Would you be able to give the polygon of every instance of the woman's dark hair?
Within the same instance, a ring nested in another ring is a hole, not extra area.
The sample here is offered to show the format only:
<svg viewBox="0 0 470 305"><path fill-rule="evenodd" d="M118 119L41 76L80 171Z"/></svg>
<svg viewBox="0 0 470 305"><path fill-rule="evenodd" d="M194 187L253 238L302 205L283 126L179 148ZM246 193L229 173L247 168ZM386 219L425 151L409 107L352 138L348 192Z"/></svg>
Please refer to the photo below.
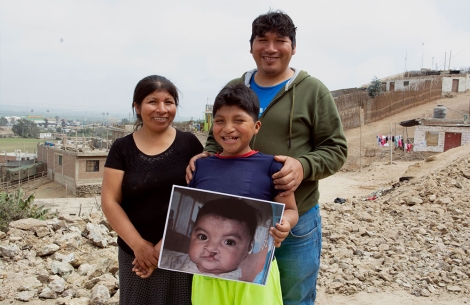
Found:
<svg viewBox="0 0 470 305"><path fill-rule="evenodd" d="M251 240L253 240L255 235L258 224L258 219L260 218L259 211L244 201L243 199L234 197L227 197L208 201L201 208L198 213L195 224L199 221L198 220L205 216L210 215L224 219L228 219L237 221L246 224L250 233Z"/></svg>
<svg viewBox="0 0 470 305"><path fill-rule="evenodd" d="M216 97L214 103L212 112L214 117L220 108L225 105L232 106L234 105L239 107L249 114L255 122L258 120L260 109L259 101L256 93L245 85L240 83L241 84L229 85L225 86L219 93Z"/></svg>
<svg viewBox="0 0 470 305"><path fill-rule="evenodd" d="M179 103L178 89L171 81L166 78L162 76L156 75L151 75L146 77L139 81L135 88L133 98L132 108L135 113L136 117L136 121L134 125L134 130L139 129L143 124L141 115L136 113L134 106L140 106L145 98L150 94L156 91L165 91L173 97L175 101L177 107Z"/></svg>
<svg viewBox="0 0 470 305"><path fill-rule="evenodd" d="M268 32L273 32L282 37L288 36L292 42L292 48L294 48L296 44L296 28L291 18L285 13L279 10L275 11L270 11L267 13L259 16L253 21L252 26L252 34L250 40L250 49L252 46L255 38L264 36Z"/></svg>

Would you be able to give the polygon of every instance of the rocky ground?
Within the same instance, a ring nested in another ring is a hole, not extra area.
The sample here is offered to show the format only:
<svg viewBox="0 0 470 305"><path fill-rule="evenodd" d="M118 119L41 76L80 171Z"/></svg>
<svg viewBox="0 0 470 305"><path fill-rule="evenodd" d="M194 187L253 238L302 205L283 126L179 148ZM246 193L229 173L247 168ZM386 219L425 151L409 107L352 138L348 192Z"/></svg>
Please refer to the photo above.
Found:
<svg viewBox="0 0 470 305"><path fill-rule="evenodd" d="M468 217L470 210L470 146L466 145L429 158L409 167L405 174L406 179L395 183L364 196L349 199L343 204L331 202L322 204L323 241L322 262L318 286L321 292L328 294L352 295L359 292L378 293L395 291L406 292L421 299L417 304L432 304L426 298L433 297L433 304L463 304L470 303L470 221ZM324 301L319 304L337 304L326 300L334 300L334 297L323 296ZM383 304L379 302L359 304ZM407 301L403 304L415 304Z"/></svg>
<svg viewBox="0 0 470 305"><path fill-rule="evenodd" d="M316 304L340 305L413 304L470 304L470 187L470 145L456 148L441 154L402 154L394 150L392 163L388 155L378 154L374 157L360 159L354 156L359 136L366 140L363 148L373 148L374 134L381 128L388 130L391 123L418 117L427 110L418 107L415 111L408 111L407 117L398 117L365 126L360 130L346 131L351 154L343 170L320 183L323 232L322 264L318 282L318 296ZM21 220L10 224L10 230L5 234L0 233L0 304L118 304L119 291L116 242L116 235L110 228L97 207L98 198L75 199L54 183L50 182L36 189L37 202L56 208L61 216L47 221ZM455 109L468 112L469 93L457 96L453 105L449 99L443 102ZM335 203L334 198L343 198L345 203ZM68 208L57 209L60 205Z"/></svg>

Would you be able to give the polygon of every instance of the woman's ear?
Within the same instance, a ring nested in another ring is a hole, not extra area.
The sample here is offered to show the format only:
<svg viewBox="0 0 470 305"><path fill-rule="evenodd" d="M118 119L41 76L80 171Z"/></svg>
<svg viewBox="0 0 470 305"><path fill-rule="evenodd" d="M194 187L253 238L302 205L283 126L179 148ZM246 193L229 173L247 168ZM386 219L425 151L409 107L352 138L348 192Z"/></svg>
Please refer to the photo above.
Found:
<svg viewBox="0 0 470 305"><path fill-rule="evenodd" d="M134 102L133 105L133 106L135 110L136 114L140 115L141 113L140 114L140 109L139 105Z"/></svg>

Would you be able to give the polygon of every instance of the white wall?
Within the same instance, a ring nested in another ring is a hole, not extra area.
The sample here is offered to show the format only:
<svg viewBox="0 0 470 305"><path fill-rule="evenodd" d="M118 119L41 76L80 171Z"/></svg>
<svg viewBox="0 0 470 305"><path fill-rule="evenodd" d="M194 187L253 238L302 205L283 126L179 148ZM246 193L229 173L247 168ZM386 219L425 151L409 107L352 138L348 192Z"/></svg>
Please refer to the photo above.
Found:
<svg viewBox="0 0 470 305"><path fill-rule="evenodd" d="M470 81L469 74L455 74L457 75L452 75L446 76L442 78L442 93L448 93L452 91L452 83L454 79L458 79L459 81L458 92L460 93L465 92L465 91L470 89Z"/></svg>
<svg viewBox="0 0 470 305"><path fill-rule="evenodd" d="M445 133L448 132L458 133L462 133L461 140L461 146L465 145L470 143L470 126L467 125L467 127L431 126L416 126L414 133L414 140L413 151L421 151L440 152L444 152ZM425 141L426 131L439 132L438 141L438 146L427 146Z"/></svg>

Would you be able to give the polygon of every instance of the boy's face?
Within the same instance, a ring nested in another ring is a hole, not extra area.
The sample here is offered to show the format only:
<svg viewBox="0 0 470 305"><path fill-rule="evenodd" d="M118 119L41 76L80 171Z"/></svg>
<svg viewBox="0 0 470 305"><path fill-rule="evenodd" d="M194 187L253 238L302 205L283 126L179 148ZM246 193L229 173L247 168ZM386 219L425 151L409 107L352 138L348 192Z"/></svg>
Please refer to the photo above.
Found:
<svg viewBox="0 0 470 305"><path fill-rule="evenodd" d="M235 156L244 154L251 151L249 144L253 136L257 134L260 128L261 124L259 121L254 121L252 117L244 110L237 106L231 105L223 105L216 113L214 117L213 130L213 134L216 141L223 149L221 156Z"/></svg>
<svg viewBox="0 0 470 305"><path fill-rule="evenodd" d="M210 214L204 216L197 221L191 235L191 240L189 250L189 256L191 261L195 263L201 272L215 274L217 275L235 270L248 254L251 249L251 240L250 233L246 224L235 220L225 219Z"/></svg>

